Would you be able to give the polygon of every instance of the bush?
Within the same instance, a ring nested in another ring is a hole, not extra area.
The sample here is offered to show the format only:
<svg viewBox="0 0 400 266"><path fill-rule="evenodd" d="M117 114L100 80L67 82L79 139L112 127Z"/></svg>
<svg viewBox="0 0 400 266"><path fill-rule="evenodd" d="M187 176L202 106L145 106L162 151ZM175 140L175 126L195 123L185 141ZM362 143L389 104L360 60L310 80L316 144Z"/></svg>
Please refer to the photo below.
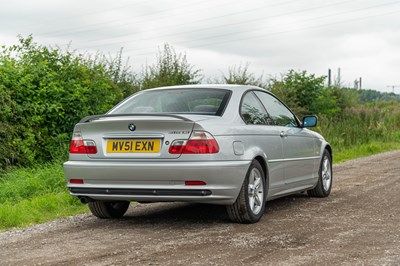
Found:
<svg viewBox="0 0 400 266"><path fill-rule="evenodd" d="M0 55L0 141L3 145L0 149L0 166L4 167L10 165L30 165L36 160L47 160L58 157L66 151L74 124L87 115L104 113L116 103L122 99L122 94L118 86L112 79L104 63L88 59L81 55L41 46L33 42L32 37L24 38L20 37L19 44L7 48L3 46Z"/></svg>
<svg viewBox="0 0 400 266"><path fill-rule="evenodd" d="M234 66L229 68L228 70L228 74L227 75L223 75L222 80L223 81L216 80L217 83L236 84L257 86L266 89L268 88L268 82L264 80L264 78L262 74L260 77L256 77L254 74L249 72L249 63L244 66L240 64L239 66Z"/></svg>

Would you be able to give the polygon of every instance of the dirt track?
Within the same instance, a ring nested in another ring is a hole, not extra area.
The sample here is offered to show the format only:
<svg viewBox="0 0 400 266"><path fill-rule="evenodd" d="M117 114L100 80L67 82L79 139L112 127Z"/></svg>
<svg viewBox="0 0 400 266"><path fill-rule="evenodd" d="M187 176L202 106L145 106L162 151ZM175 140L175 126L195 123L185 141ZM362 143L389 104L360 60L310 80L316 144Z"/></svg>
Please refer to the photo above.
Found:
<svg viewBox="0 0 400 266"><path fill-rule="evenodd" d="M234 224L229 221L224 208L220 206L199 205L178 203L144 204L132 207L123 219L112 221L100 220L88 215L83 215L32 227L24 230L7 232L0 234L0 265L72 265L244 265L322 265L400 265L400 151L396 151L340 164L334 166L334 186L331 196L325 199L310 198L304 195L298 195L268 202L265 215L259 223L251 225Z"/></svg>

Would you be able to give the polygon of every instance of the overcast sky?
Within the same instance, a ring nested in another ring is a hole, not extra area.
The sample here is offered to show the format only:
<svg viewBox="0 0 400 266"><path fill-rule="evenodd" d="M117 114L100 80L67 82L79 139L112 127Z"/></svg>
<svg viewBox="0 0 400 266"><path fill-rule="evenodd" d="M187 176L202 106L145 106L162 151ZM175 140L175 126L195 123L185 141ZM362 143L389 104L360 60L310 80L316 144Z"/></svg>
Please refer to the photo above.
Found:
<svg viewBox="0 0 400 266"><path fill-rule="evenodd" d="M249 70L257 75L278 76L290 69L303 70L320 75L327 75L328 68L332 68L332 74L337 77L337 69L341 68L341 79L345 86L353 86L355 79L362 77L363 87L385 91L393 91L388 85L400 85L400 1L386 0L332 0L328 1L306 0L185 0L116 0L112 1L98 0L16 0L10 1L0 0L0 45L9 45L17 42L17 35L27 36L32 33L35 42L46 45L58 45L64 49L70 42L71 48L83 52L94 53L98 50L114 54L123 46L125 59L129 57L131 68L139 70L143 64L154 64L157 51L167 42L177 51L186 53L189 63L200 69L207 78L220 77L222 73L227 73L229 67L249 64ZM396 87L395 92L400 94L400 87Z"/></svg>

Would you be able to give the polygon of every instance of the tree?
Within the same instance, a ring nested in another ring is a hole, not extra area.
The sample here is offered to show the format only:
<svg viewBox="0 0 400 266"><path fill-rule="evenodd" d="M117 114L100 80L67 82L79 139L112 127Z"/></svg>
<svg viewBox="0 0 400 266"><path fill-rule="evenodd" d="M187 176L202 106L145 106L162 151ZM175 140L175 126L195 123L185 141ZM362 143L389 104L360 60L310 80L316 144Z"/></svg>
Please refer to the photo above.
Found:
<svg viewBox="0 0 400 266"><path fill-rule="evenodd" d="M336 103L336 99L332 91L324 88L324 84L325 76L317 77L313 74L308 74L306 70L300 71L289 70L286 74L282 75L281 80L273 79L269 88L272 92L282 99L286 103L299 115L314 114L330 114L338 111L335 105Z"/></svg>
<svg viewBox="0 0 400 266"><path fill-rule="evenodd" d="M181 53L177 54L173 48L166 43L162 52L161 50L157 56L157 62L155 65L147 66L145 67L143 77L141 81L141 89L145 89L163 86L177 85L192 84L196 84L201 82L202 76L199 69L194 70L192 65L190 65L187 61L186 55Z"/></svg>

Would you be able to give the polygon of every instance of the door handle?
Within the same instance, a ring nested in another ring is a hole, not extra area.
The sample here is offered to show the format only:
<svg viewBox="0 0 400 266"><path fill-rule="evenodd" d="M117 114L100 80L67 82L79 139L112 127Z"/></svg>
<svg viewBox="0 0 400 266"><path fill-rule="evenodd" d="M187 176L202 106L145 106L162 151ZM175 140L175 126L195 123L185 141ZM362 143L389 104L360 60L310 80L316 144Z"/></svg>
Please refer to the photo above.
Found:
<svg viewBox="0 0 400 266"><path fill-rule="evenodd" d="M280 137L282 138L286 138L288 135L283 131L280 132Z"/></svg>

